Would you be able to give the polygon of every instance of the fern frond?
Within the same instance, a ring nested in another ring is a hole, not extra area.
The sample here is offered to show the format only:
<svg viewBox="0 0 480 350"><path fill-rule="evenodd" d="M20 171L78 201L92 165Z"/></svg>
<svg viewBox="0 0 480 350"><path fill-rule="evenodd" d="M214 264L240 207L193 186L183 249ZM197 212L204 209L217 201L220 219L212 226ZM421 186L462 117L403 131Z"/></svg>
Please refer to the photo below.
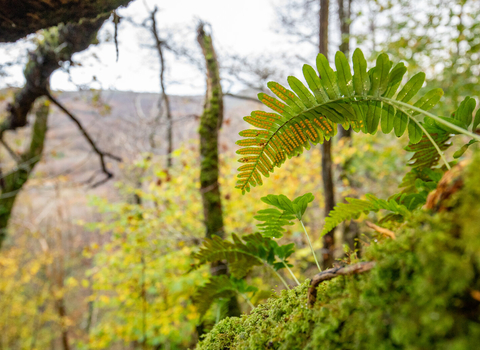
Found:
<svg viewBox="0 0 480 350"><path fill-rule="evenodd" d="M335 59L336 73L329 65L324 55L318 55L316 64L317 70L307 64L303 68L303 74L308 88L297 78L289 76L288 81L291 90L275 82L268 83L268 87L277 98L263 93L259 94L260 101L275 112L254 111L243 120L258 129L243 130L239 135L247 138L236 143L243 147L236 152L244 156L238 161L245 164L239 168L237 187L244 193L252 187L263 183L262 177L268 177L275 167L280 167L286 159L299 154L314 145L329 139L337 133L337 123L347 128L351 127L354 131L375 134L380 126L383 133L390 133L393 129L398 138L407 131L412 144L419 142L424 132L420 122L414 119L419 110L425 111L433 107L439 100L443 94L442 90L436 89L427 93L413 104L416 110L408 110L407 105L420 89L425 79L425 73L414 75L397 93L406 70L405 66L401 63L392 68L392 63L384 53L379 56L374 67L367 72L367 64L362 52L357 49L353 56L353 74L344 53L337 52Z"/></svg>
<svg viewBox="0 0 480 350"><path fill-rule="evenodd" d="M212 276L206 284L198 288L197 289L193 297L193 301L202 319L215 300L222 299L230 299L234 295L236 290L235 286L227 275L222 275L220 276Z"/></svg>
<svg viewBox="0 0 480 350"><path fill-rule="evenodd" d="M279 238L283 236L283 232L286 232L284 226L295 224L291 220L295 219L295 216L284 211L282 212L276 209L269 209L259 210L257 215L253 217L259 221L263 221L263 223L257 225L257 226L264 237L268 237Z"/></svg>
<svg viewBox="0 0 480 350"><path fill-rule="evenodd" d="M416 193L416 183L417 179L424 181L431 181L431 171L437 168L439 161L439 155L431 141L424 135L420 142L413 144L411 143L404 149L414 153L407 164L412 168L404 177L399 187L403 189L403 193ZM476 112L475 118L473 115L476 105L475 99L467 96L461 103L456 111L453 113L451 118L444 118L445 120L468 131L471 126L471 131L474 132L480 122L480 110ZM454 130L430 119L426 117L424 127L433 139L442 152L446 150L452 145L452 138L456 135L460 134L459 130ZM454 158L460 157L470 146L479 141L472 139L454 154Z"/></svg>
<svg viewBox="0 0 480 350"><path fill-rule="evenodd" d="M263 237L260 233L243 236L244 244L237 235L233 234L233 243L214 235L212 239L207 238L204 240L203 245L197 253L192 256L200 262L191 266L193 270L206 263L225 260L232 275L237 278L243 278L254 266L258 266L263 264L267 257L269 249L269 239Z"/></svg>
<svg viewBox="0 0 480 350"><path fill-rule="evenodd" d="M363 200L354 198L346 198L347 203L340 203L330 212L328 217L325 220L325 224L320 236L325 235L341 223L347 220L353 219L357 219L362 213L367 214L370 212L377 212L382 209L390 211L393 214L397 214L403 217L409 216L410 212L405 205L399 204L395 199L386 200L380 199L370 194L366 194L367 199Z"/></svg>

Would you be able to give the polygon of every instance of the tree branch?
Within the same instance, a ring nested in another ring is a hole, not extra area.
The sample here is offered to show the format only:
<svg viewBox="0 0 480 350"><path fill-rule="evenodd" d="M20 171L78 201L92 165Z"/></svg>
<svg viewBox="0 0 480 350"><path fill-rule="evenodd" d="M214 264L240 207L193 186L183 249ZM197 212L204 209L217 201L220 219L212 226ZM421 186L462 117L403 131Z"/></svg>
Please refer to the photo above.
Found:
<svg viewBox="0 0 480 350"><path fill-rule="evenodd" d="M343 267L331 268L319 273L312 278L308 292L308 301L309 307L313 307L316 301L317 297L317 289L318 285L324 281L330 280L337 277L342 276L346 276L356 274L360 274L366 272L370 270L377 264L373 261L369 262L361 262L356 264Z"/></svg>
<svg viewBox="0 0 480 350"><path fill-rule="evenodd" d="M246 100L255 102L260 103L262 104L263 103L256 98L251 97L247 96L238 95L230 93L224 93L224 96L229 96L234 98Z"/></svg>
<svg viewBox="0 0 480 350"><path fill-rule="evenodd" d="M107 168L105 160L106 157L110 158L119 162L123 161L121 158L110 153L101 151L83 126L78 118L77 118L64 106L47 91L46 94L47 97L66 114L70 117L70 118L77 126L87 141L91 146L94 151L99 157L102 171L107 177L91 186L96 187L104 183L113 177L113 173L110 172Z"/></svg>

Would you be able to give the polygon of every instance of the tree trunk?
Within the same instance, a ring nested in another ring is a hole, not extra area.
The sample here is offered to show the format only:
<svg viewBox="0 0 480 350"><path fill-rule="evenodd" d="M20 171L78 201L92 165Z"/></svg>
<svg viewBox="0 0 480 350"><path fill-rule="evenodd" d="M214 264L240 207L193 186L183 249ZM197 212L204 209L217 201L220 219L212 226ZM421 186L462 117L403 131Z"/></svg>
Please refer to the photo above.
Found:
<svg viewBox="0 0 480 350"><path fill-rule="evenodd" d="M218 179L219 175L218 138L219 132L223 119L223 98L219 72L219 68L212 41L211 35L207 34L204 29L204 24L201 22L197 29L198 33L197 39L206 60L207 87L204 111L201 117L199 130L200 138L200 155L201 159L200 182L200 189L204 213L204 221L206 229L206 237L210 238L214 235L224 238L224 229L221 197ZM212 275L217 275L228 274L227 267L223 262L212 263L211 270ZM232 297L229 303L229 316L236 316L240 315L239 305L236 297Z"/></svg>
<svg viewBox="0 0 480 350"><path fill-rule="evenodd" d="M325 202L325 206L324 213L326 218L335 205L335 193L333 177L331 150L332 139L324 142L322 146L322 173ZM329 0L320 0L319 21L319 52L328 58L328 34ZM323 237L323 268L328 268L333 266L334 256L334 230L332 230Z"/></svg>
<svg viewBox="0 0 480 350"><path fill-rule="evenodd" d="M155 16L159 8L155 7L151 14L152 25L151 30L155 40L155 45L159 57L160 69L160 86L162 98L162 102L158 112L161 113L164 107L167 123L167 168L171 168L172 164L173 140L173 136L172 119L171 110L169 98L165 91L164 72L165 74L165 62L164 58L163 49L164 42L160 39L157 28ZM155 130L151 131L154 132Z"/></svg>
<svg viewBox="0 0 480 350"><path fill-rule="evenodd" d="M340 24L341 42L339 50L344 53L347 58L349 57L350 32L351 14L351 6L352 0L338 0L338 12ZM351 138L351 129L345 130L340 124L338 134L340 139L345 138Z"/></svg>
<svg viewBox="0 0 480 350"><path fill-rule="evenodd" d="M49 111L49 103L45 101L36 112L36 118L32 130L30 145L29 149L18 157L18 162L17 169L8 173L0 181L1 198L0 201L0 249L6 237L6 232L13 207L17 196L19 192L28 179L35 166L40 160L42 156L47 128L47 123Z"/></svg>

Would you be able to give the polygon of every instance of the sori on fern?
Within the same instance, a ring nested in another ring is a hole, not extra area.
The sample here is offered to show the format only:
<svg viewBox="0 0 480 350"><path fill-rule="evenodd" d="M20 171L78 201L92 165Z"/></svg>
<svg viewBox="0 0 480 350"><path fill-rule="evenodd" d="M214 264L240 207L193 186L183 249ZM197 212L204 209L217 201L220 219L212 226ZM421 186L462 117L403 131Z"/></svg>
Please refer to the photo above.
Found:
<svg viewBox="0 0 480 350"><path fill-rule="evenodd" d="M236 142L241 148L236 152L241 155L237 186L244 193L254 186L263 184L262 176L266 177L289 158L297 155L310 147L334 136L337 131L337 124L341 124L345 129L351 128L356 132L374 134L379 130L387 134L393 131L398 138L408 131L411 146L422 142L428 142L448 168L449 165L443 154L441 137L433 135L439 129L447 132L460 133L471 136L473 141L480 141L480 137L467 128L473 121L466 117L474 104L475 100L469 99L462 107L461 114L465 117L442 118L426 112L437 104L443 94L442 89L433 89L417 99L414 104L410 103L422 87L425 80L425 73L421 72L413 76L400 88L404 76L407 70L403 63L399 63L394 66L386 54L379 55L373 68L367 71L367 63L361 50L357 49L353 55L353 76L347 59L343 53L337 52L335 59L336 72L331 68L326 57L320 53L317 57L316 64L317 70L308 65L304 65L303 74L308 88L298 79L292 76L287 78L291 90L275 82L268 83L268 87L278 99L264 93L259 94L259 100L275 112L255 111L243 119L257 129L242 130L239 135L245 138ZM472 125L475 130L480 121L480 115L478 112Z"/></svg>

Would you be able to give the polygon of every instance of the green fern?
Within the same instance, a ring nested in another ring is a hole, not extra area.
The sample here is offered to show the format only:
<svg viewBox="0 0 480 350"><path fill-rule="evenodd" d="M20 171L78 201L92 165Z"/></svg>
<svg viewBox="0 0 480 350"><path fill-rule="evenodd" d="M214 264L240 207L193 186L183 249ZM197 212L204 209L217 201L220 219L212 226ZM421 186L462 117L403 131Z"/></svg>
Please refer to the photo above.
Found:
<svg viewBox="0 0 480 350"><path fill-rule="evenodd" d="M347 203L340 203L330 212L328 217L325 220L325 224L320 236L325 235L341 223L347 220L356 219L362 214L367 214L370 212L377 212L382 209L390 211L393 214L399 215L402 217L408 217L410 214L410 210L404 205L398 203L397 200L393 199L386 200L380 199L370 194L366 194L366 200L364 200L353 198L346 198Z"/></svg>
<svg viewBox="0 0 480 350"><path fill-rule="evenodd" d="M337 133L336 125L341 124L346 128L350 127L356 132L375 134L379 128L385 133L395 132L396 137L400 137L407 131L412 144L418 143L426 131L423 125L415 116L421 113L429 116L439 123L471 136L480 141L480 137L464 130L456 124L426 112L438 102L443 94L442 89L433 89L420 98L413 105L409 102L420 91L425 79L425 73L417 73L398 91L406 69L403 63L399 63L392 68L392 63L386 54L379 55L375 66L367 72L367 63L361 50L357 49L353 55L353 77L346 56L338 51L335 57L336 72L330 67L326 58L320 53L317 57L317 71L309 65L303 66L303 72L308 88L296 77L287 77L290 90L274 82L268 83L268 87L280 100L263 93L259 94L259 100L275 112L255 111L243 119L256 128L239 132L243 139L236 143L243 147L236 152L243 156L238 162L245 163L239 167L237 186L244 193L254 186L263 184L262 176L266 177L289 158L298 155L311 146L329 139ZM441 150L433 144L439 155L443 158ZM430 142L434 141L427 132Z"/></svg>
<svg viewBox="0 0 480 350"><path fill-rule="evenodd" d="M405 175L399 187L403 189L402 193L417 193L418 179L425 181L432 181L437 183L441 176L432 178L432 171L438 170L439 156L430 140L424 135L418 143L414 144L410 143L405 149L410 152L414 153L408 163L412 169ZM480 122L480 108L474 118L473 114L476 106L476 100L467 96L450 118L442 118L445 120L467 131L475 132ZM452 137L461 134L458 130L454 130L427 117L424 122L424 127L442 151L447 150L452 144ZM454 158L460 157L470 146L479 141L472 139L454 154Z"/></svg>
<svg viewBox="0 0 480 350"><path fill-rule="evenodd" d="M265 237L281 238L286 230L285 230L284 226L291 225L295 224L291 220L295 219L295 216L284 211L283 212L272 208L270 209L259 210L254 218L260 221L263 221L263 223L257 225L262 235Z"/></svg>
<svg viewBox="0 0 480 350"><path fill-rule="evenodd" d="M223 240L219 237L214 235L212 239L205 239L203 245L197 253L192 256L199 261L191 266L194 270L204 264L223 260L228 263L229 270L233 277L240 279L244 277L253 267L265 264L271 267L275 272L284 267L283 263L293 251L293 245L279 246L275 241L268 237L264 237L259 233L246 235L241 238L234 234L232 235L233 243L227 240ZM281 259L277 262L277 257Z"/></svg>
<svg viewBox="0 0 480 350"><path fill-rule="evenodd" d="M196 306L201 318L203 318L214 302L218 300L227 300L239 293L250 305L251 303L248 294L252 294L252 297L259 289L248 284L244 279L238 279L224 275L220 276L211 276L207 283L197 289L193 297L193 301Z"/></svg>

